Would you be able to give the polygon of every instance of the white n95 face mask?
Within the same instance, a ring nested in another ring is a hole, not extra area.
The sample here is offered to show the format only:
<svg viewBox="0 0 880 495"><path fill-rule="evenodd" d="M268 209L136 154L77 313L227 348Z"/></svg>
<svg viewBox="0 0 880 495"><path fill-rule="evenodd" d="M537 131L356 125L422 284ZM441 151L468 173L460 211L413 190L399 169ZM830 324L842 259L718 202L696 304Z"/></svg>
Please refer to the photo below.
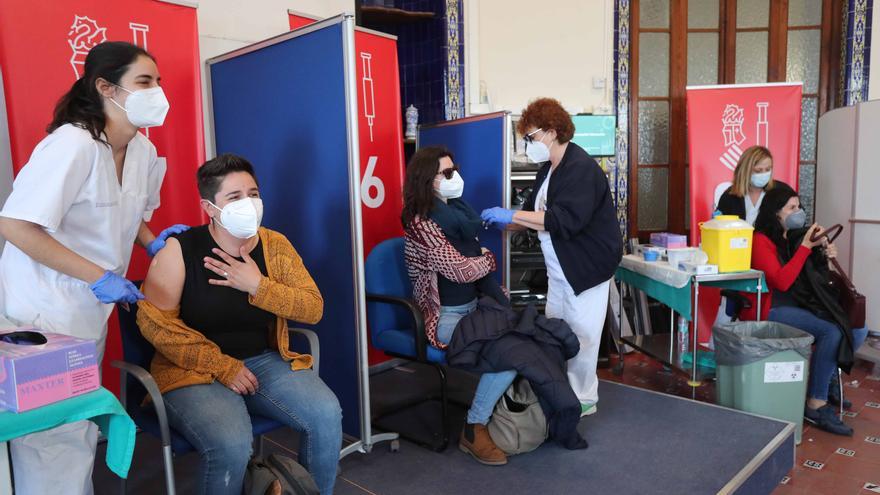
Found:
<svg viewBox="0 0 880 495"><path fill-rule="evenodd" d="M547 145L542 142L543 139L538 141L533 140L532 142L526 144L526 156L535 163L543 163L550 160L550 151Z"/></svg>
<svg viewBox="0 0 880 495"><path fill-rule="evenodd" d="M229 203L221 209L209 201L212 206L221 211L220 218L215 220L234 237L241 239L248 239L256 235L262 219L263 213L263 204L261 198L244 198Z"/></svg>
<svg viewBox="0 0 880 495"><path fill-rule="evenodd" d="M463 193L464 183L463 178L459 175L458 171L454 171L451 179L442 178L436 190L439 196L446 199L452 199L461 197Z"/></svg>
<svg viewBox="0 0 880 495"><path fill-rule="evenodd" d="M116 106L125 111L128 119L133 125L139 128L155 127L163 125L166 116L170 108L170 105L164 93L163 89L159 86L151 88L132 91L117 85L121 89L129 93L129 95L125 102L125 107L123 107L114 100L110 99Z"/></svg>

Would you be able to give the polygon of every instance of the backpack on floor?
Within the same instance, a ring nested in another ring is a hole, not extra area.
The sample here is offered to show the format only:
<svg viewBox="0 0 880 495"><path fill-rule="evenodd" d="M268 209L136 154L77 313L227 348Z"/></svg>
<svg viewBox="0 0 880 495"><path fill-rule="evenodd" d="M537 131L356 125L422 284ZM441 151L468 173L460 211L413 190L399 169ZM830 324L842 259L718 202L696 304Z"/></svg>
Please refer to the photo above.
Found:
<svg viewBox="0 0 880 495"><path fill-rule="evenodd" d="M511 455L529 452L540 446L546 439L548 435L548 424L538 399L527 379L518 376L497 403L490 421L487 427L491 438L498 448L507 454Z"/></svg>
<svg viewBox="0 0 880 495"><path fill-rule="evenodd" d="M244 482L244 495L264 495L274 481L279 480L282 488L281 495L320 495L317 485L308 471L296 461L288 457L277 454L271 454L265 459L257 457L252 458L248 464Z"/></svg>

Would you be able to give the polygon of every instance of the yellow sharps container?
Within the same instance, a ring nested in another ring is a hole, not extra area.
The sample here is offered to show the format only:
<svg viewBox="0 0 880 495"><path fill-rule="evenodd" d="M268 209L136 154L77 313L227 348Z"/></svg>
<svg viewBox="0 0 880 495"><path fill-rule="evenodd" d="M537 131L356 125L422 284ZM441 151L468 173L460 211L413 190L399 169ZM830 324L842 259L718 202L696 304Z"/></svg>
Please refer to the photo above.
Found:
<svg viewBox="0 0 880 495"><path fill-rule="evenodd" d="M709 221L700 223L701 237L701 247L708 255L708 263L717 265L720 272L734 272L750 270L751 264L751 254L753 231L753 227L735 215L720 215Z"/></svg>

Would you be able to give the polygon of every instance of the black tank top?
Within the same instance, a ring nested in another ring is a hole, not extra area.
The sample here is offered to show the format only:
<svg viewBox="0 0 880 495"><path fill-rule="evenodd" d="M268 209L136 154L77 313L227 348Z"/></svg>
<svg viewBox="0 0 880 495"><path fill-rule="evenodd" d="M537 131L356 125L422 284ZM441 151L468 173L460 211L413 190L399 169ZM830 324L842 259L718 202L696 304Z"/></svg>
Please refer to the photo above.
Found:
<svg viewBox="0 0 880 495"><path fill-rule="evenodd" d="M230 287L216 286L208 283L209 279L223 279L204 266L203 259L207 256L218 258L211 250L219 247L211 235L206 224L189 230L176 236L180 243L185 267L185 280L181 300L180 317L186 325L198 331L218 345L223 353L238 359L244 359L258 355L269 347L268 338L276 320L275 315L250 304L247 293ZM250 254L264 276L267 272L261 240Z"/></svg>

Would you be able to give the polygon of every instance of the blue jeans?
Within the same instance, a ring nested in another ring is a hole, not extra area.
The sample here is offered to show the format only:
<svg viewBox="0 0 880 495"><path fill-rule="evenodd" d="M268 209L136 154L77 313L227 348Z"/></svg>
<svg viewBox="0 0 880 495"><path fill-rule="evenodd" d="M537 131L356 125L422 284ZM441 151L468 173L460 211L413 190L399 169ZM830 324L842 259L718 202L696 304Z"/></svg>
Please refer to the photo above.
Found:
<svg viewBox="0 0 880 495"><path fill-rule="evenodd" d="M479 424L486 425L489 421L497 402L512 383L516 376L516 371L512 370L493 373L485 373L481 377L467 416L467 422L471 424ZM474 299L472 302L458 306L441 306L437 332L438 340L447 345L451 339L457 324L462 318L475 310L478 302Z"/></svg>
<svg viewBox="0 0 880 495"><path fill-rule="evenodd" d="M784 306L772 308L769 313L768 320L783 323L810 333L815 339L815 349L811 357L808 387L808 397L819 400L826 401L828 397L828 388L832 376L837 369L838 348L843 338L843 334L838 326L831 322L820 318L806 309L795 307ZM853 330L853 351L857 350L864 342L868 333L866 328Z"/></svg>
<svg viewBox="0 0 880 495"><path fill-rule="evenodd" d="M246 359L244 364L257 378L259 387L255 395L238 395L217 381L210 384L188 386L170 391L163 395L167 407L169 423L195 447L201 458L197 493L215 495L228 494L241 495L246 465L252 454L253 439L250 413L274 419L301 432L298 460L312 475L322 494L332 494L342 440L341 408L335 395L312 369L295 371L274 351L268 351L260 355Z"/></svg>

